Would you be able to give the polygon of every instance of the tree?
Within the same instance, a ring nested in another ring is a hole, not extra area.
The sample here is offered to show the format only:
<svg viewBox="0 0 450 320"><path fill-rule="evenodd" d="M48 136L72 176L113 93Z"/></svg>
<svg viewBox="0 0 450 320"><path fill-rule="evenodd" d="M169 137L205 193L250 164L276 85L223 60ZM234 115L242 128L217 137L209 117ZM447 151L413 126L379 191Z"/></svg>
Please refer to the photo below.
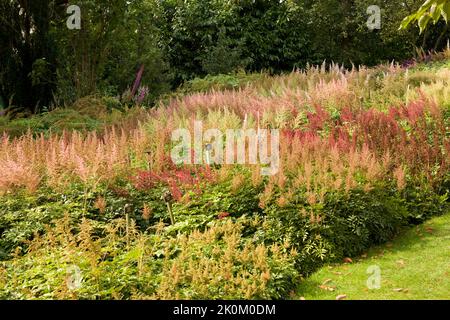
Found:
<svg viewBox="0 0 450 320"><path fill-rule="evenodd" d="M21 107L25 111L33 112L50 103L55 85L54 76L56 55L53 41L50 35L52 16L57 6L56 1L46 0L37 1L27 0L0 0L0 94L4 99L6 103Z"/></svg>
<svg viewBox="0 0 450 320"><path fill-rule="evenodd" d="M123 29L130 6L137 2L122 0L113 1L105 0L81 0L76 3L81 9L81 28L77 30L71 30L65 27L66 13L55 20L54 37L57 41L58 55L58 96L64 101L71 101L97 92L98 88L103 77L106 65L110 58L114 47L120 39L119 45L123 45ZM129 71L134 74L134 69Z"/></svg>
<svg viewBox="0 0 450 320"><path fill-rule="evenodd" d="M70 2L66 0L0 0L0 79L0 100L22 113L38 112L54 104L61 105L70 104L78 98L97 93L105 95L120 95L130 87L138 69L144 64L145 70L141 85L148 86L150 98L154 99L162 92L169 89L167 66L163 53L159 27L163 25L159 20L162 16L159 12L160 0L80 0L75 3L81 8L81 29L68 29L66 22L70 15L66 12Z"/></svg>
<svg viewBox="0 0 450 320"><path fill-rule="evenodd" d="M149 87L150 94L154 99L163 91L168 90L167 71L168 67L160 43L159 19L161 18L159 0L78 0L78 4L81 9L81 30L70 30L64 27L67 15L58 18L54 30L54 37L57 43L58 57L58 92L59 104L72 102L79 98L97 93L115 96L120 95L131 86L137 70L144 64L145 68L142 84Z"/></svg>
<svg viewBox="0 0 450 320"><path fill-rule="evenodd" d="M226 73L243 67L251 71L258 71L264 69L269 69L275 72L290 70L299 62L307 60L307 35L305 31L306 23L301 1L289 0L284 1L276 0L166 0L162 2L166 26L162 28L170 64L175 74L175 85L197 76L203 76L209 73Z"/></svg>
<svg viewBox="0 0 450 320"><path fill-rule="evenodd" d="M418 9L422 0L323 0L319 1L311 0L305 0L305 6L306 16L308 23L307 33L310 41L310 53L307 60L318 65L325 60L329 62L334 61L349 67L353 64L375 65L382 62L395 60L400 61L410 58L415 47L420 40L416 29L398 31L398 26L403 18ZM367 7L377 5L381 10L381 29L370 30L367 25L368 18Z"/></svg>

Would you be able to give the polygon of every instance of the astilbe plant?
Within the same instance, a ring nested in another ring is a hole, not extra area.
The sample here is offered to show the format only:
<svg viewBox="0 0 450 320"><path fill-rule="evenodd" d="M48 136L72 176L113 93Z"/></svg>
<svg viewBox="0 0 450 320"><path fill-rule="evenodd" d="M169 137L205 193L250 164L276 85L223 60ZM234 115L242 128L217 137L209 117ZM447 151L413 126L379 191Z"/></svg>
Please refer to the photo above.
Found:
<svg viewBox="0 0 450 320"><path fill-rule="evenodd" d="M17 254L14 260L0 264L0 296L4 298L25 299L120 299L128 298L139 299L209 299L213 298L232 299L265 299L286 297L293 288L299 276L292 265L297 252L287 249L289 244L266 246L241 237L242 224L228 221L219 221L204 232L197 231L175 238L167 238L164 234L162 225L156 225L153 235L140 233L133 222L121 218L103 226L100 236L93 236L96 231L92 222L85 219L78 225L74 226L72 221L67 216L60 220L42 236L37 235L30 243L26 255ZM249 222L259 226L259 221ZM283 280L277 277L282 272Z"/></svg>
<svg viewBox="0 0 450 320"><path fill-rule="evenodd" d="M417 92L406 83L400 82L405 88L391 93L408 102L403 105L373 105L372 91L388 90L394 80L411 78L400 66L388 65L373 69L362 68L345 70L339 65L323 66L261 80L235 91L196 93L172 100L148 112L136 111L145 124L125 124L107 130L101 135L91 133L84 135L78 133L33 137L31 133L17 139L1 138L0 167L4 173L0 178L0 191L4 192L23 187L32 192L41 185L46 184L55 187L67 186L75 181L91 186L120 177L132 175L138 170L147 170L159 173L165 170L171 133L175 129L182 127L191 128L193 120L204 120L205 128L279 128L313 137L319 136L327 146L341 150L359 150L366 144L375 155L378 162L389 151L396 166L406 165L414 175L424 168L424 176L441 176L449 164L441 147L448 148L448 142L445 137L446 128L439 109L429 95L435 92L428 87L439 87L437 83L426 86L422 84L419 93L412 98L404 92ZM442 83L446 82L444 73L439 78ZM296 144L298 148L304 148L303 142ZM437 175L435 166L440 166ZM368 110L367 105L374 106Z"/></svg>
<svg viewBox="0 0 450 320"><path fill-rule="evenodd" d="M0 192L4 192L14 188L24 187L31 191L36 190L40 183L44 183L50 186L59 187L67 185L75 180L85 185L94 186L101 182L112 180L118 177L125 176L133 170L130 155L131 149L134 158L147 159L145 151L148 143L148 137L144 133L143 129L136 129L130 132L118 132L113 129L100 136L95 133L89 133L85 136L77 132L68 133L66 132L61 135L51 135L48 139L41 135L36 139L30 134L11 140L6 136L1 140L0 161L0 169L4 172L0 177Z"/></svg>
<svg viewBox="0 0 450 320"><path fill-rule="evenodd" d="M192 167L177 167L173 164L165 171L159 173L150 171L141 171L133 178L136 189L143 191L151 189L161 185L167 187L171 193L172 197L176 200L179 201L187 191L192 191L198 194L202 192L202 186L206 183L211 183L215 181L216 175L209 166L203 167L198 166Z"/></svg>
<svg viewBox="0 0 450 320"><path fill-rule="evenodd" d="M289 177L290 183L295 188L306 190L311 200L322 199L325 191L342 189L348 191L357 187L369 190L379 181L397 181L399 188L403 189L406 182L405 170L409 173L409 177L420 181L422 177L426 177L429 183L439 182L448 170L448 140L442 116L438 108L426 98L400 107L392 107L387 114L373 109L367 110L356 110L344 109L340 118L333 125L326 111L320 108L313 114L309 115L310 124L306 130L283 130L281 137L281 175ZM314 190L318 193L314 197L310 192ZM280 179L276 178L271 180L279 185L275 180ZM326 126L333 128L326 131Z"/></svg>
<svg viewBox="0 0 450 320"><path fill-rule="evenodd" d="M167 246L180 248L180 254L174 259L166 259L163 264L161 285L157 289L152 298L163 299L201 299L207 297L211 299L256 299L279 298L288 293L289 288L278 282L274 274L283 262L287 271L291 267L296 255L294 250L286 251L289 245L281 246L277 244L267 247L262 244L255 244L241 237L241 231L242 225L233 223L229 220L224 223L220 223L202 233L197 231L170 241ZM292 269L287 274L295 282L296 272Z"/></svg>

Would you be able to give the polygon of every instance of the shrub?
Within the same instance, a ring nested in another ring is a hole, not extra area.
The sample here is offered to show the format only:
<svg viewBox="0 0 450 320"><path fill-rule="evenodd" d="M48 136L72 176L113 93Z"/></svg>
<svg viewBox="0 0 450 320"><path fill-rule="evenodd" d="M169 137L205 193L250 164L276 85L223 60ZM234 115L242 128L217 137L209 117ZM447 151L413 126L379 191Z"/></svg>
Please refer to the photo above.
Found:
<svg viewBox="0 0 450 320"><path fill-rule="evenodd" d="M444 194L438 194L428 187L424 185L418 186L410 186L404 191L405 195L408 213L408 222L412 224L419 224L434 216L443 214L448 206L448 188Z"/></svg>
<svg viewBox="0 0 450 320"><path fill-rule="evenodd" d="M407 199L402 199L395 189L390 189L386 186L381 186L368 191L355 189L347 193L340 191L326 193L324 202L311 205L304 196L298 195L293 198L290 203L282 206L276 201L269 201L264 209L270 226L266 235L266 241L275 242L283 239L291 243L299 254L297 258L297 266L303 275L308 275L325 263L360 254L375 244L383 243L393 238L403 225L408 224L408 210L413 204L407 203Z"/></svg>
<svg viewBox="0 0 450 320"><path fill-rule="evenodd" d="M231 182L220 183L213 185L208 185L203 189L201 194L190 193L185 195L184 201L178 202L173 205L173 210L176 222L177 223L168 229L172 232L186 232L196 229L202 229L212 222L222 218L223 216L235 219L244 215L251 216L260 216L262 212L258 205L261 188L250 185L247 180L237 190L233 190Z"/></svg>
<svg viewBox="0 0 450 320"><path fill-rule="evenodd" d="M334 253L336 258L341 258L349 256L355 256L366 250L372 245L383 243L391 239L396 235L400 228L406 224L407 210L405 203L394 190L390 191L388 186L381 186L368 192L361 190L353 190L348 194L337 193L328 196L323 209L325 216L324 223L330 226L326 235L329 241L334 244Z"/></svg>
<svg viewBox="0 0 450 320"><path fill-rule="evenodd" d="M254 84L268 77L268 75L263 73L246 73L241 71L241 72L230 73L228 74L208 75L203 78L195 78L184 83L178 90L178 94L187 94L199 92L208 92L215 91L232 90L236 90L244 87L248 85Z"/></svg>

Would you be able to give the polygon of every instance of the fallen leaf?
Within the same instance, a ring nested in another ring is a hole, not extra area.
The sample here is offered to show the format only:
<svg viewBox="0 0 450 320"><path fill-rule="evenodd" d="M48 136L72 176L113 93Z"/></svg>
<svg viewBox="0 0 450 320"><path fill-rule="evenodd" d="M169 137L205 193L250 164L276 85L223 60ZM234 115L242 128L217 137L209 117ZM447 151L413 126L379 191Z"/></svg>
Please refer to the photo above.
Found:
<svg viewBox="0 0 450 320"><path fill-rule="evenodd" d="M332 281L332 279L326 279L322 284L322 285L326 285L328 283Z"/></svg>
<svg viewBox="0 0 450 320"><path fill-rule="evenodd" d="M405 261L401 259L397 261L396 262L396 263L403 267L405 265Z"/></svg>
<svg viewBox="0 0 450 320"><path fill-rule="evenodd" d="M393 290L393 291L397 292L401 292L405 289L401 288L396 288L394 289Z"/></svg>
<svg viewBox="0 0 450 320"><path fill-rule="evenodd" d="M353 261L351 258L347 257L343 259L344 263L352 263Z"/></svg>
<svg viewBox="0 0 450 320"><path fill-rule="evenodd" d="M335 271L331 273L334 273L332 274L338 275L342 275L342 272L336 271Z"/></svg>
<svg viewBox="0 0 450 320"><path fill-rule="evenodd" d="M303 300L302 301L306 300L305 297L300 297L299 300Z"/></svg>
<svg viewBox="0 0 450 320"><path fill-rule="evenodd" d="M320 285L319 288L326 291L334 291L336 287L334 286L332 286Z"/></svg>
<svg viewBox="0 0 450 320"><path fill-rule="evenodd" d="M434 229L431 227L425 227L425 231L428 233L430 233L430 234L434 232Z"/></svg>
<svg viewBox="0 0 450 320"><path fill-rule="evenodd" d="M336 296L336 300L343 300L347 298L347 295L344 294Z"/></svg>

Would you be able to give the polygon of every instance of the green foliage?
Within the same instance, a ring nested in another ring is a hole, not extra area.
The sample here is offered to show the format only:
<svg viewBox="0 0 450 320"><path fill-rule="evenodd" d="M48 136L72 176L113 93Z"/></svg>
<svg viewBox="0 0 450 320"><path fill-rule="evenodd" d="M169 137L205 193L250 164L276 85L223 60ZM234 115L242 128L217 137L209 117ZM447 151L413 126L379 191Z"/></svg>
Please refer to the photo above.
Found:
<svg viewBox="0 0 450 320"><path fill-rule="evenodd" d="M261 209L259 199L263 190L246 183L234 186L227 180L215 185L209 185L199 194L189 193L190 199L173 205L176 224L165 228L161 221L169 221L165 205L161 198L162 188L158 187L142 192L117 181L114 188L101 188L87 192L73 185L71 193L58 194L42 189L38 195L20 194L0 197L0 235L1 259L8 259L3 265L3 275L0 268L0 295L4 298L81 298L85 299L162 298L186 298L190 299L213 298L232 299L249 297L245 284L228 289L220 280L211 281L212 277L228 277L217 270L195 283L190 276L192 263L211 263L219 267L228 262L219 259L230 251L234 252L236 276L245 270L256 277L270 270L269 281L249 296L254 298L287 298L298 273L307 276L325 263L360 254L373 245L389 241L406 223L416 223L441 212L446 208L446 196L439 196L420 188L406 189L402 194L391 188L381 186L368 192L356 189L348 192L329 192L322 204L309 205L300 191L288 204L280 205L276 200L278 193ZM264 268L257 267L251 259L239 262L239 257L255 250L260 243L266 243L267 248ZM68 290L67 276L73 265L81 270L83 287L76 290ZM238 239L236 245L225 237L206 235L227 224ZM151 208L151 216L143 218L143 204ZM99 197L106 201L99 206Z"/></svg>
<svg viewBox="0 0 450 320"><path fill-rule="evenodd" d="M342 63L348 66L355 64L374 65L384 61L403 60L411 57L415 46L419 46L419 38L417 32L413 30L398 32L398 26L405 15L409 14L410 10L418 7L420 1L383 1L363 0L353 1L326 0L322 1L308 1L307 12L310 22L310 28L312 53L309 60L315 64L319 64L324 60ZM366 24L368 20L367 8L372 5L378 5L381 10L381 30L370 30Z"/></svg>
<svg viewBox="0 0 450 320"><path fill-rule="evenodd" d="M261 187L254 187L248 184L242 185L238 191L233 189L229 182L215 185L210 185L203 189L200 195L193 192L187 195L186 200L182 202L174 204L173 208L176 224L169 227L170 232L181 232L183 233L198 229L201 230L214 221L221 219L221 215L235 219L245 215L250 216L258 216L262 214L262 210L258 206Z"/></svg>
<svg viewBox="0 0 450 320"><path fill-rule="evenodd" d="M54 28L55 36L58 40L58 53L62 56L68 56L72 58L59 66L58 73L58 79L59 83L57 96L65 99L60 103L71 103L80 98L97 93L104 95L121 95L132 86L137 71L142 64L146 68L140 85L149 87L149 101L153 102L159 95L169 89L168 80L168 67L158 44L160 40L157 23L159 14L157 2L148 0L120 1L93 1L87 0L77 3L80 7L83 15L82 19L83 25L81 30L69 30L65 28Z"/></svg>
<svg viewBox="0 0 450 320"><path fill-rule="evenodd" d="M23 256L17 254L14 260L0 264L0 297L4 299L193 299L265 299L286 297L295 286L298 276L293 263L294 255L279 246L265 246L241 237L240 232L242 227L241 223L218 222L203 233L197 232L173 238L164 235L159 226L154 233L139 234L132 223L124 219L111 220L111 223L99 229L92 221L84 219L78 224L74 224L68 216L55 222L56 227L48 230L47 234L31 242L27 254ZM93 237L96 228L100 231L100 237Z"/></svg>
<svg viewBox="0 0 450 320"><path fill-rule="evenodd" d="M50 104L55 86L55 71L56 57L54 40L50 34L52 16L54 12L53 1L48 0L36 1L11 1L1 0L0 5L0 10L2 14L0 18L0 61L0 96L8 103L7 107L18 106L21 111L33 112L38 111Z"/></svg>
<svg viewBox="0 0 450 320"><path fill-rule="evenodd" d="M73 106L65 108L59 108L46 112L28 117L18 117L10 119L7 117L0 117L0 136L6 133L12 138L21 136L30 132L35 136L42 133L46 136L51 133L61 134L64 131L69 131L90 132L94 131L101 132L105 129L113 125L126 123L127 121L136 122L142 116L143 110L137 107L133 108L128 108L115 98L111 97L94 98L96 97L87 97L77 101Z"/></svg>
<svg viewBox="0 0 450 320"><path fill-rule="evenodd" d="M268 78L268 75L264 73L254 73L236 72L238 73L226 74L221 74L213 76L209 75L203 78L195 78L186 82L177 90L176 94L181 95L185 95L198 92L209 92L213 90L217 91L232 90L236 90L244 87L248 85L257 83L257 82Z"/></svg>
<svg viewBox="0 0 450 320"><path fill-rule="evenodd" d="M450 16L450 0L427 0L416 12L406 17L402 22L400 26L401 29L405 29L411 24L417 22L421 33L427 28L430 22L433 22L434 26L442 17L447 24Z"/></svg>
<svg viewBox="0 0 450 320"><path fill-rule="evenodd" d="M404 17L420 7L421 0L399 1L371 1L367 0L349 1L332 0L295 2L291 1L205 1L191 0L187 1L164 1L162 8L165 27L161 29L169 61L175 75L175 84L197 77L202 77L208 74L228 73L242 67L251 71L269 70L275 72L289 71L296 67L304 67L308 64L321 64L324 60L337 62L349 67L353 64L375 65L381 62L411 58L415 47L440 49L447 30L443 27L437 28L436 32L421 37L416 29L398 31L398 26ZM381 9L381 30L370 30L366 24L368 19L367 8L372 5L378 5Z"/></svg>
<svg viewBox="0 0 450 320"><path fill-rule="evenodd" d="M207 72L218 73L227 73L236 68L247 66L247 70L258 70L270 68L277 70L288 68L292 68L305 51L304 39L306 35L300 29L306 24L301 18L301 8L292 2L266 1L200 1L196 0L182 1L173 0L163 2L163 9L166 25L162 38L167 39L166 43L170 64L174 69L177 83L199 76L204 76Z"/></svg>
<svg viewBox="0 0 450 320"><path fill-rule="evenodd" d="M282 207L275 201L271 201L264 210L270 226L265 236L267 241L278 241L283 238L293 245L299 253L297 260L297 266L303 275L308 275L325 263L360 254L375 244L383 243L391 239L397 234L401 227L412 222L416 223L435 215L442 213L446 207L446 196L440 196L418 188L414 189L416 193L403 197L393 189L391 190L385 186L381 186L368 192L356 189L348 193L340 192L327 193L323 204L309 205L301 195L297 195L290 203Z"/></svg>
<svg viewBox="0 0 450 320"><path fill-rule="evenodd" d="M0 121L0 133L6 133L12 137L17 137L25 134L29 131L35 134L46 133L50 131L57 133L60 133L64 130L70 131L73 130L81 130L94 131L101 128L103 126L103 122L99 119L94 118L87 115L84 115L72 109L57 109L51 112L28 118L22 118L11 120L12 121L7 120L2 124Z"/></svg>
<svg viewBox="0 0 450 320"><path fill-rule="evenodd" d="M144 64L145 70L140 86L149 88L147 100L151 105L160 94L170 89L170 76L167 63L160 45L161 40L159 28L163 25L157 20L160 15L158 1L146 0L121 1L93 0L81 0L76 5L80 6L82 26L80 30L69 30L66 25L67 15L66 10L67 6L56 1L9 1L1 0L0 7L2 14L0 28L0 45L3 49L0 53L0 96L14 106L31 113L43 111L53 104L60 106L71 104L79 98L97 93L104 95L120 96L132 85L139 67Z"/></svg>
<svg viewBox="0 0 450 320"><path fill-rule="evenodd" d="M372 245L386 242L391 239L405 222L408 214L404 201L399 196L395 194L395 190L390 192L381 187L367 192L360 190L356 190L352 191L347 195L338 194L329 196L325 202L324 209L326 213L325 223L331 226L327 236L334 245L334 252L337 258L342 258L348 256L354 256L362 252Z"/></svg>
<svg viewBox="0 0 450 320"><path fill-rule="evenodd" d="M63 217L66 212L70 212L73 219L80 218L83 213L82 202L59 195L54 195L50 191L36 196L32 196L24 194L17 194L13 197L0 196L0 260L8 258L9 254L17 248L24 246L26 241L31 239L37 234L44 232L45 226L55 219L59 219Z"/></svg>
<svg viewBox="0 0 450 320"><path fill-rule="evenodd" d="M444 213L448 205L448 188L445 193L440 195L434 192L428 188L422 185L423 186L410 187L405 190L405 196L407 205L408 215L408 222L414 224L420 224L434 216L439 215Z"/></svg>
<svg viewBox="0 0 450 320"><path fill-rule="evenodd" d="M40 189L37 195L29 195L25 193L17 193L13 196L4 195L0 197L0 249L0 260L5 258L18 247L26 247L26 242L45 230L44 226L50 224L53 220L62 218L67 212L74 224L78 223L83 216L103 225L115 219L128 217L136 222L136 226L140 231L144 231L151 226L161 221L169 221L165 203L161 200L162 188L156 188L143 192L139 192L125 183L116 180L113 187L99 186L94 190L86 190L83 186L74 184L63 193L56 192L50 189ZM143 217L144 204L151 209L151 217ZM193 225L189 230L195 230L197 226Z"/></svg>
<svg viewBox="0 0 450 320"><path fill-rule="evenodd" d="M221 33L218 38L216 45L207 49L204 55L201 59L202 68L205 73L209 75L227 74L240 69L244 69L252 61L243 58L243 44L239 42L236 46L231 39L227 38Z"/></svg>

